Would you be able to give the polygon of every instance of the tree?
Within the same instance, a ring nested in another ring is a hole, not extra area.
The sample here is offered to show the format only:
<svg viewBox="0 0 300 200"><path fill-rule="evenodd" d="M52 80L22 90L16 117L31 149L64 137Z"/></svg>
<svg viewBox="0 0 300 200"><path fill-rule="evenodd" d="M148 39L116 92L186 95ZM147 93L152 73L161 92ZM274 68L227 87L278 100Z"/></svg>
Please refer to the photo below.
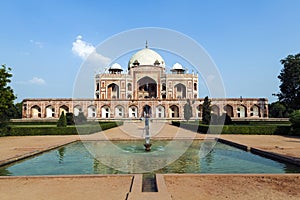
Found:
<svg viewBox="0 0 300 200"><path fill-rule="evenodd" d="M224 113L219 117L218 118L218 124L223 125L224 124L225 125L229 125L233 124L231 117L226 113Z"/></svg>
<svg viewBox="0 0 300 200"><path fill-rule="evenodd" d="M9 118L9 116L7 116L7 112L10 108L14 107L13 101L17 98L16 97L13 92L13 89L8 85L11 81L10 79L12 76L11 72L10 74L11 68L6 68L6 65L1 65L0 72L0 123L2 123L8 120Z"/></svg>
<svg viewBox="0 0 300 200"><path fill-rule="evenodd" d="M64 111L63 111L60 116L59 120L57 122L57 127L66 127L67 126L67 122L66 117L64 113Z"/></svg>
<svg viewBox="0 0 300 200"><path fill-rule="evenodd" d="M281 74L277 77L279 78L281 82L280 89L280 93L275 95L278 96L280 102L284 104L287 108L290 108L294 110L300 109L300 54L295 54L297 55L289 55L284 59L280 61L283 66L283 68L280 73Z"/></svg>
<svg viewBox="0 0 300 200"><path fill-rule="evenodd" d="M203 106L202 109L202 123L204 124L208 124L206 125L210 124L211 117L211 113L210 100L209 101L208 96L206 96L204 100Z"/></svg>
<svg viewBox="0 0 300 200"><path fill-rule="evenodd" d="M269 104L268 109L269 107L269 117L274 118L287 118L289 116L289 112L285 106L281 103L278 101L276 102L272 102L274 103Z"/></svg>
<svg viewBox="0 0 300 200"><path fill-rule="evenodd" d="M192 117L192 107L189 99L187 99L187 102L184 106L184 116L185 120L189 121L188 120Z"/></svg>
<svg viewBox="0 0 300 200"><path fill-rule="evenodd" d="M296 111L292 112L289 119L292 125L291 126L292 128L292 132L295 134L300 134L300 110L294 110Z"/></svg>
<svg viewBox="0 0 300 200"><path fill-rule="evenodd" d="M75 123L74 118L74 114L70 112L66 113L67 126L68 125L74 125Z"/></svg>
<svg viewBox="0 0 300 200"><path fill-rule="evenodd" d="M78 116L75 116L74 119L76 125L85 124L87 123L87 119L84 114L83 112L79 112Z"/></svg>

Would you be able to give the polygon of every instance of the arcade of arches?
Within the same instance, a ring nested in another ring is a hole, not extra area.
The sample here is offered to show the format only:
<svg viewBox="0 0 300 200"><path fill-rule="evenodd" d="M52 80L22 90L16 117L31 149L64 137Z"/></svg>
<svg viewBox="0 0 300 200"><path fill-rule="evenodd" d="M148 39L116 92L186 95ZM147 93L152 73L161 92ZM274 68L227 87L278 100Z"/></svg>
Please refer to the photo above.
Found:
<svg viewBox="0 0 300 200"><path fill-rule="evenodd" d="M81 100L63 99L46 99L48 100L25 99L23 102L23 118L58 118L62 112L72 112L76 116L81 112L90 119L110 119L114 118L116 119L120 118L125 119L138 119L147 115L153 118L174 119L184 119L183 108L186 102L187 101L183 99L175 101L156 101L151 99L140 101L127 101L123 100L97 101L90 99ZM211 103L211 112L214 114L219 116L226 112L231 118L264 118L268 117L268 113L267 102L262 99L243 99L242 103L240 99L218 100L214 99ZM202 107L203 99L198 99L192 104L193 112L192 119L202 119Z"/></svg>

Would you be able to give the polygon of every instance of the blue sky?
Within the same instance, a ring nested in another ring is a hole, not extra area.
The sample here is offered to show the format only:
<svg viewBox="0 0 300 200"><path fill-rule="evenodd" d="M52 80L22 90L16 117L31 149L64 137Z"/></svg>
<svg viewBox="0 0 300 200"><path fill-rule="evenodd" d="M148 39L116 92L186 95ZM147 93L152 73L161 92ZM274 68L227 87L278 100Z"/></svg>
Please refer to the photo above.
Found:
<svg viewBox="0 0 300 200"><path fill-rule="evenodd" d="M271 102L277 100L271 94L278 92L279 81L277 77L282 67L279 60L290 54L299 53L300 36L299 13L300 1L294 0L243 0L179 1L92 1L46 1L32 0L20 1L9 0L0 2L0 22L1 26L0 37L0 62L12 67L13 78L12 86L20 101L25 98L72 97L73 84L84 58L80 51L74 51L74 44L78 38L87 47L94 47L111 36L130 29L146 27L161 27L175 30L187 35L204 47L219 68L225 86L227 97L267 97ZM207 95L200 87L200 97ZM171 59L165 62L175 63Z"/></svg>

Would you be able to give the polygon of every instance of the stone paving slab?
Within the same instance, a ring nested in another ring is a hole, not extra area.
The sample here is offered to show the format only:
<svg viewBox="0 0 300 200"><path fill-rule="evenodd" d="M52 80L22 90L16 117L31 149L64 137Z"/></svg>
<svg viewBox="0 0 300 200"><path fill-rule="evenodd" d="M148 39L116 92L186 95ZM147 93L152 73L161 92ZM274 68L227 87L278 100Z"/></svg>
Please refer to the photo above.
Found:
<svg viewBox="0 0 300 200"><path fill-rule="evenodd" d="M133 175L87 175L83 176L48 176L26 177L0 177L0 200L65 200L82 200L86 199L91 200L124 200L126 199L131 187Z"/></svg>
<svg viewBox="0 0 300 200"><path fill-rule="evenodd" d="M253 148L262 150L289 157L296 158L294 159L300 158L300 137L287 136L269 135L220 135L219 138L223 139L243 145L247 146L249 148L247 149Z"/></svg>
<svg viewBox="0 0 300 200"><path fill-rule="evenodd" d="M21 159L40 153L46 151L44 150L48 150L76 141L78 138L78 136L15 136L13 137L0 137L0 166Z"/></svg>
<svg viewBox="0 0 300 200"><path fill-rule="evenodd" d="M268 174L227 174L212 175L206 174L165 174L164 177L166 186L173 200L185 200L189 199L206 200L252 200L256 199L259 200L263 199L264 200L300 200L300 174Z"/></svg>

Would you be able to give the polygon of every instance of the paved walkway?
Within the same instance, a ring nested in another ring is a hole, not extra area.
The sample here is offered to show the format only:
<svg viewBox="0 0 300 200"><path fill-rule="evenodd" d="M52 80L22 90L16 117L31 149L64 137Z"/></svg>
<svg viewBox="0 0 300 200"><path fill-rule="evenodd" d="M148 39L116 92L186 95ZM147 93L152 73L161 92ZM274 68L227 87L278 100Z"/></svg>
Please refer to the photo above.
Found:
<svg viewBox="0 0 300 200"><path fill-rule="evenodd" d="M221 135L220 138L241 144L245 145L246 146L263 150L279 154L296 158L300 158L300 137L285 136L267 135Z"/></svg>
<svg viewBox="0 0 300 200"><path fill-rule="evenodd" d="M113 175L105 176L101 175L89 176L21 177L0 177L0 187L1 199L146 199L150 198L155 199L284 199L285 197L291 199L300 199L300 181L299 174L287 175L192 175L185 174L181 175L160 175L157 177L158 193L141 193L141 175ZM122 140L143 139L143 123L126 123L122 126L118 127L95 134L82 136L34 136L12 137L0 137L0 164L6 163L78 140ZM300 138L294 137L253 135L221 135L220 138L250 147L291 157L300 158ZM204 139L208 137L212 139L217 136L198 134L164 123L151 123L151 130L152 138L161 139Z"/></svg>

